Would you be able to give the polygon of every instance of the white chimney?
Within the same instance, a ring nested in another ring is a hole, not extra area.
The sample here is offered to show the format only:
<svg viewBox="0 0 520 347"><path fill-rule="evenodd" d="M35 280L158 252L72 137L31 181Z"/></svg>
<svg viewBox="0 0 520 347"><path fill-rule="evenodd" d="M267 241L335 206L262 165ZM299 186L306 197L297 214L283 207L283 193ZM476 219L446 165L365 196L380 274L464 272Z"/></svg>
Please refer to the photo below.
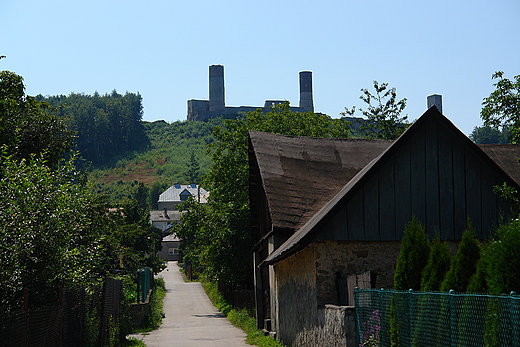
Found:
<svg viewBox="0 0 520 347"><path fill-rule="evenodd" d="M427 97L427 107L428 109L433 106L436 106L440 113L443 114L442 105L442 95L434 94Z"/></svg>

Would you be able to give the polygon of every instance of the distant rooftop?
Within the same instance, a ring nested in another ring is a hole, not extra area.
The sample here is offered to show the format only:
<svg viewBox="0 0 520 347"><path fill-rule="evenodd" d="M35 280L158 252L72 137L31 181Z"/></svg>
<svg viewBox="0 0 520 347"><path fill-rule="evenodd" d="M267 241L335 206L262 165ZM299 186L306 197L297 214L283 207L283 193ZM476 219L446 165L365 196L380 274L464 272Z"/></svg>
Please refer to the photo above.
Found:
<svg viewBox="0 0 520 347"><path fill-rule="evenodd" d="M203 203L207 202L208 192L204 189L195 184L181 185L183 184L174 184L161 194L160 195L158 201L159 203L168 202L181 202L187 200L189 196L194 196L199 202Z"/></svg>

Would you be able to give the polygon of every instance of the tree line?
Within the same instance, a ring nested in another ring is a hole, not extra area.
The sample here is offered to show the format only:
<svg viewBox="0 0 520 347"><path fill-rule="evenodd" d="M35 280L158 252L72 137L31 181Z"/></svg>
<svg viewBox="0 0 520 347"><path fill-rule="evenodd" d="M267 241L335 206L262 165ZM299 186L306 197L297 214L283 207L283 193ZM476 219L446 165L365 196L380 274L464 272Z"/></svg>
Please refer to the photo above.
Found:
<svg viewBox="0 0 520 347"><path fill-rule="evenodd" d="M0 192L0 262L2 269L0 276L0 310L4 312L18 308L23 302L23 288L29 289L30 306L48 302L55 295L57 287L80 285L90 287L102 282L106 275L117 270L123 270L131 278L138 267L149 266L157 272L163 267L155 253L161 246L162 232L150 226L147 206L140 205L138 197L143 191L143 185L136 186L131 198L116 205L109 204L106 196L95 192L87 172L78 167L78 155L71 150L74 146L74 132L69 129L68 119L49 111L50 107L47 103L26 95L22 77L8 71L1 71L0 76Z"/></svg>
<svg viewBox="0 0 520 347"><path fill-rule="evenodd" d="M141 94L127 92L123 95L114 90L109 94L100 95L97 91L92 95L73 93L69 95L46 96L38 95L34 99L51 105L49 111L64 119L70 130L75 131L74 148L81 153L82 157L96 166L108 163L111 159L123 156L131 151L142 149L147 147L149 143L142 122L143 111Z"/></svg>

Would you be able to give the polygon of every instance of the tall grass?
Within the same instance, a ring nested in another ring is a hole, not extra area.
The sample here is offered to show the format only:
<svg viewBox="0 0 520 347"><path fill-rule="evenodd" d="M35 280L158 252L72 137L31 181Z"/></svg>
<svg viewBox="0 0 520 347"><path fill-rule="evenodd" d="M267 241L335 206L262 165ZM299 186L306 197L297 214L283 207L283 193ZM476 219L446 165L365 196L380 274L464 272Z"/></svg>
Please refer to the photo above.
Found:
<svg viewBox="0 0 520 347"><path fill-rule="evenodd" d="M257 328L255 319L247 309L235 309L225 301L222 295L218 291L217 285L208 281L203 281L202 284L208 296L218 310L224 314L233 325L243 330L246 334L246 342L252 345L262 347L286 347L270 337L264 335L262 331Z"/></svg>

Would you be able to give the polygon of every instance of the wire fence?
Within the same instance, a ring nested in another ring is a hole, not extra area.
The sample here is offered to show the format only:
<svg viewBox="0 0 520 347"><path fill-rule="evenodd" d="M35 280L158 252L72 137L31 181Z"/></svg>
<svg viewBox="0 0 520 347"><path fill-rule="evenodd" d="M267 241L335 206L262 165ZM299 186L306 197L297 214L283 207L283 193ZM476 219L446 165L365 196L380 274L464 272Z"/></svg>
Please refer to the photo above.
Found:
<svg viewBox="0 0 520 347"><path fill-rule="evenodd" d="M520 297L515 294L499 296L483 295L449 292L424 292L365 289L355 289L357 335L358 346L368 346L372 347L385 346L465 346L469 347L492 346L520 346Z"/></svg>
<svg viewBox="0 0 520 347"><path fill-rule="evenodd" d="M118 321L120 313L121 291L121 281L110 278L107 278L103 287L90 287L88 295L83 287L65 288L58 289L57 301L51 301L43 305L29 306L30 295L26 289L24 304L22 308L0 313L0 346L25 347L49 347L60 346L64 347L93 346L107 346L118 329Z"/></svg>

